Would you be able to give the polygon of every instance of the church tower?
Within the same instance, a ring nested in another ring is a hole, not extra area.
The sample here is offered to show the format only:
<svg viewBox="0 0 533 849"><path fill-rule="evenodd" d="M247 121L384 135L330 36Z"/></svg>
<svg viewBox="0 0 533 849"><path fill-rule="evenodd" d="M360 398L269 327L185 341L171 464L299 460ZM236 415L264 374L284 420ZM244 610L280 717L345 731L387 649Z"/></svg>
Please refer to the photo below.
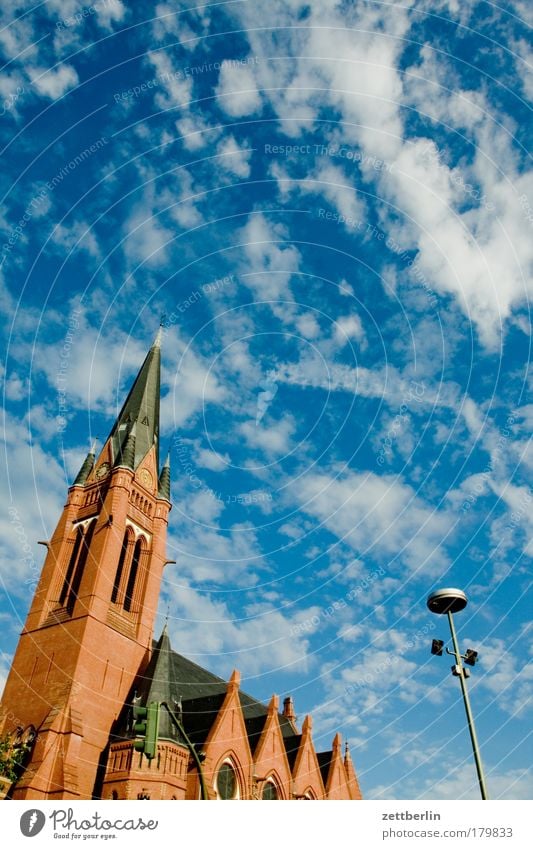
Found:
<svg viewBox="0 0 533 849"><path fill-rule="evenodd" d="M14 798L91 799L111 730L137 675L146 667L151 653L154 621L166 557L166 536L170 503L170 477L168 460L159 472L160 333L150 349L109 436L98 456L92 448L68 492L64 509L51 539L46 543L47 553L41 577L18 645L0 705L0 726L4 733L33 726L38 734L26 769L16 786Z"/></svg>

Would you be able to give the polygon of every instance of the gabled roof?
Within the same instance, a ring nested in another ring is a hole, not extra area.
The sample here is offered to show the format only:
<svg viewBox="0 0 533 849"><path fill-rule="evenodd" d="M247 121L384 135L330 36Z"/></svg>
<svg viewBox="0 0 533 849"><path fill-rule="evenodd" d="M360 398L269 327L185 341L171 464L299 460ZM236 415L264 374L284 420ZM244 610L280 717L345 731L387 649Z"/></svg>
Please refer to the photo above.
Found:
<svg viewBox="0 0 533 849"><path fill-rule="evenodd" d="M326 751L324 752L317 752L317 757L324 786L325 788L327 785L328 777L333 754L333 751Z"/></svg>
<svg viewBox="0 0 533 849"><path fill-rule="evenodd" d="M284 737L284 742L288 760L292 772L294 767L299 748L302 740L302 734L294 734L285 736Z"/></svg>
<svg viewBox="0 0 533 849"><path fill-rule="evenodd" d="M227 692L227 682L185 657L172 650L167 630L165 626L144 674L137 678L132 692L117 724L116 737L131 737L131 706L134 698L144 705L151 701L166 702L181 719L185 730L193 743L198 744L204 743L217 717ZM239 698L243 714L250 747L253 753L267 719L268 707L246 693L239 691ZM159 738L183 742L164 708L160 713ZM296 730L287 717L279 714L280 726L284 738L291 738Z"/></svg>

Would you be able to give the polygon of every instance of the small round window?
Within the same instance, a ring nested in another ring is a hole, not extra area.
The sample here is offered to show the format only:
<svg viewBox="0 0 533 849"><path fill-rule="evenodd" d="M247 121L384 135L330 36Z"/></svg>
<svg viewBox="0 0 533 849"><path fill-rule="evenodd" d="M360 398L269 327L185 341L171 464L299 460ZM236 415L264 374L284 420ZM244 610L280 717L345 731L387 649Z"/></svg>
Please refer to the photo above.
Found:
<svg viewBox="0 0 533 849"><path fill-rule="evenodd" d="M217 790L219 799L226 800L230 800L235 798L237 789L237 780L235 772L232 766L228 763L223 763L218 772L217 777Z"/></svg>
<svg viewBox="0 0 533 849"><path fill-rule="evenodd" d="M278 793L277 789L275 785L272 781L268 781L263 785L262 796L262 800L278 800Z"/></svg>

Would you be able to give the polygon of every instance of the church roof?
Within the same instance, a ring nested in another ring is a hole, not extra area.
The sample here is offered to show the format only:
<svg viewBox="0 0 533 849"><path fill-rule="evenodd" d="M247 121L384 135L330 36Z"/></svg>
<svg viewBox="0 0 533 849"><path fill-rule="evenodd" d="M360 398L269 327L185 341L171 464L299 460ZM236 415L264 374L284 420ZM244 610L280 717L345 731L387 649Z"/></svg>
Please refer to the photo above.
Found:
<svg viewBox="0 0 533 849"><path fill-rule="evenodd" d="M185 657L172 650L166 625L143 675L138 677L133 696L143 705L151 701L166 702L181 719L186 732L193 743L200 745L204 743L219 712L227 692L227 682ZM239 697L251 750L255 750L267 718L268 710L267 705L239 690ZM159 738L183 742L173 725L167 712L163 708L160 712ZM131 737L130 700L120 719L116 737ZM296 731L288 717L278 714L283 738L292 739Z"/></svg>
<svg viewBox="0 0 533 849"><path fill-rule="evenodd" d="M326 787L333 754L333 751L326 751L324 752L317 752L317 758L324 785Z"/></svg>

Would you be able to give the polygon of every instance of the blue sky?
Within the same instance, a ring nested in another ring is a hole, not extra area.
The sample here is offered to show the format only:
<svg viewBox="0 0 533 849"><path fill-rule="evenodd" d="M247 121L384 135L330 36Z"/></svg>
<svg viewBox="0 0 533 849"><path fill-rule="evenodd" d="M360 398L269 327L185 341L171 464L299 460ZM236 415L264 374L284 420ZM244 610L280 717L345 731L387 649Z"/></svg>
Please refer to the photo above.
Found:
<svg viewBox="0 0 533 849"><path fill-rule="evenodd" d="M201 6L104 0L85 6L66 0L25 6L6 0L0 24L1 168L0 253L5 439L2 523L2 669L5 676L43 559L35 540L48 538L92 436L104 438L163 316L162 447L171 451L173 490L168 569L161 595L158 629L169 606L173 647L225 677L238 666L247 690L261 698L292 693L299 717L312 710L317 749L328 748L337 729L349 740L366 798L479 798L458 686L446 661L428 654L432 637L447 638L447 625L428 612L424 600L435 585L461 586L471 601L456 622L462 647L478 648L480 661L469 680L491 796L530 799L532 668L530 662L531 468L530 317L533 253L533 180L529 166L532 76L531 12L525 2L459 4L456 0L399 3L279 2L230 2Z"/></svg>

